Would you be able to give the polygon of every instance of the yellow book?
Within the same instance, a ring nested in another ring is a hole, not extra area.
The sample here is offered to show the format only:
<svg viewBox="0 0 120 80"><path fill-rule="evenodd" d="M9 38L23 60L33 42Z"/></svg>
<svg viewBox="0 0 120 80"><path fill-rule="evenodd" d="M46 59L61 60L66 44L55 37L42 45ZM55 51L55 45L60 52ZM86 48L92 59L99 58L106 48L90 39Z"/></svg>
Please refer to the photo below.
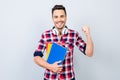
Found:
<svg viewBox="0 0 120 80"><path fill-rule="evenodd" d="M51 47L52 47L52 43L47 43L46 46L46 60L47 60L50 53Z"/></svg>

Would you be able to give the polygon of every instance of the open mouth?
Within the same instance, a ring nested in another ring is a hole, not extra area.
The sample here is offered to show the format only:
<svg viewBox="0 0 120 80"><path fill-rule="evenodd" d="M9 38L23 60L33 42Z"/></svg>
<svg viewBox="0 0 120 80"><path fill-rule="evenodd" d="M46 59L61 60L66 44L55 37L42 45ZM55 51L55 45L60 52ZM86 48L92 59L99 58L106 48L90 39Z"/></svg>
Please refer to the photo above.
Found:
<svg viewBox="0 0 120 80"><path fill-rule="evenodd" d="M59 22L55 25L59 28L61 28L62 27L64 23L63 22Z"/></svg>

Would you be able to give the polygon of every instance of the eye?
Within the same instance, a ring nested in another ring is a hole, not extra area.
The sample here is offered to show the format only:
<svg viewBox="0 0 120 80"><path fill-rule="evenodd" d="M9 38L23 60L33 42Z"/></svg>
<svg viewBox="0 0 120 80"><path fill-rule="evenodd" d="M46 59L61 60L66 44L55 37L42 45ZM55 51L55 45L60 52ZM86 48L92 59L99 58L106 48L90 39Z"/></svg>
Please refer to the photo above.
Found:
<svg viewBox="0 0 120 80"><path fill-rule="evenodd" d="M64 18L64 15L59 16L62 18Z"/></svg>
<svg viewBox="0 0 120 80"><path fill-rule="evenodd" d="M54 16L54 18L58 18L58 16Z"/></svg>

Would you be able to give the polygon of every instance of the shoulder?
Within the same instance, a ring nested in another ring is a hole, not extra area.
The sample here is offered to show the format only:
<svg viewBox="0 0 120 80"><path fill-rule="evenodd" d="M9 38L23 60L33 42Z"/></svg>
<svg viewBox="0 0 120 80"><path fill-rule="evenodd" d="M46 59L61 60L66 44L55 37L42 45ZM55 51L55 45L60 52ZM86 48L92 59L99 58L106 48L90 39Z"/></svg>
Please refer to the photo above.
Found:
<svg viewBox="0 0 120 80"><path fill-rule="evenodd" d="M41 33L41 38L43 39L49 36L50 36L50 35L52 32L52 30L47 30L42 32Z"/></svg>
<svg viewBox="0 0 120 80"><path fill-rule="evenodd" d="M50 30L47 30L42 33L42 35L51 34L52 32L51 28Z"/></svg>
<svg viewBox="0 0 120 80"><path fill-rule="evenodd" d="M72 29L68 29L68 33L72 33L77 34L79 33L77 31Z"/></svg>
<svg viewBox="0 0 120 80"><path fill-rule="evenodd" d="M78 31L72 29L68 29L68 35L72 36L73 38L73 36L76 37L80 36Z"/></svg>

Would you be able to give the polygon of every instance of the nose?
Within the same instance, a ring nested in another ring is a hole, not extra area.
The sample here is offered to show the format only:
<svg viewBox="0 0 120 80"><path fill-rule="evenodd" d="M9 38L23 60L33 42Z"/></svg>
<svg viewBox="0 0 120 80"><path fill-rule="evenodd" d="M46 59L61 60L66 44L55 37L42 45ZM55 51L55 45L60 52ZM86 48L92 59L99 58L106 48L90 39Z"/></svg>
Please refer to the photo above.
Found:
<svg viewBox="0 0 120 80"><path fill-rule="evenodd" d="M61 17L58 17L57 22L58 20L58 22L62 20Z"/></svg>

